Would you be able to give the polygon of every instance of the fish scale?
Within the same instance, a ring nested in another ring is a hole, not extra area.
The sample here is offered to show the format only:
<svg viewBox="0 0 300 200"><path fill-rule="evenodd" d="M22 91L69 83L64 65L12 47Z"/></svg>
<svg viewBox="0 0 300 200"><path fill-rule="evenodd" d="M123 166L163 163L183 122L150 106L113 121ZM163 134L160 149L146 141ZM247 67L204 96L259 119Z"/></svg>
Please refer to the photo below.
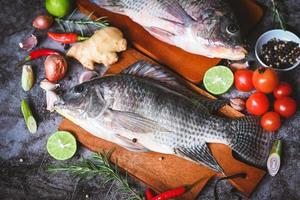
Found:
<svg viewBox="0 0 300 200"><path fill-rule="evenodd" d="M187 97L167 92L158 84L151 83L147 80L136 77L123 75L121 76L113 76L107 77L103 87L109 90L114 87L114 93L104 98L108 100L113 98L114 99L113 105L109 108L116 110L135 113L143 116L147 116L148 119L154 120L167 129L174 135L171 137L164 132L155 132L149 137L157 143L167 145L173 148L184 146L187 144L194 146L205 141L211 141L227 143L228 138L224 135L219 134L220 132L224 132L224 126L218 126L226 121L221 118L216 118L211 119L207 110L202 110L198 108L197 104L191 103ZM132 98L128 99L124 98L125 94L127 94ZM206 124L210 124L211 127L208 131ZM130 83L128 87L126 83Z"/></svg>
<svg viewBox="0 0 300 200"><path fill-rule="evenodd" d="M89 81L74 87L61 97L62 101L55 106L55 110L98 137L114 142L132 151L153 151L172 154L200 163L217 171L224 173L221 166L217 162L209 150L208 143L221 143L229 146L243 158L256 165L264 165L267 157L272 134L265 133L259 124L259 119L255 117L247 117L235 119L224 118L213 114L207 107L202 105L203 99L186 86L177 84L182 82L179 77L175 76L165 68L142 61L134 64L122 74L107 76ZM205 104L215 104L219 105L218 101L205 99Z"/></svg>

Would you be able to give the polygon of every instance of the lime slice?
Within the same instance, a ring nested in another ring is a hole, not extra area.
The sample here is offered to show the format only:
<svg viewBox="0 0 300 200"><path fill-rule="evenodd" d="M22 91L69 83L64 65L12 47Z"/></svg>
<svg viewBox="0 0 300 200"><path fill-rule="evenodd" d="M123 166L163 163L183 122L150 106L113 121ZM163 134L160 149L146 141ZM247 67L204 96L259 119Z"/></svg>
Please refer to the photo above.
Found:
<svg viewBox="0 0 300 200"><path fill-rule="evenodd" d="M222 66L215 66L206 71L203 82L206 89L208 91L213 94L218 95L222 94L228 91L232 85L234 81L234 76L232 72L228 67Z"/></svg>
<svg viewBox="0 0 300 200"><path fill-rule="evenodd" d="M57 131L48 138L47 145L47 150L50 155L54 158L58 160L66 160L70 158L75 154L77 147L76 140L74 136L70 133L66 131Z"/></svg>

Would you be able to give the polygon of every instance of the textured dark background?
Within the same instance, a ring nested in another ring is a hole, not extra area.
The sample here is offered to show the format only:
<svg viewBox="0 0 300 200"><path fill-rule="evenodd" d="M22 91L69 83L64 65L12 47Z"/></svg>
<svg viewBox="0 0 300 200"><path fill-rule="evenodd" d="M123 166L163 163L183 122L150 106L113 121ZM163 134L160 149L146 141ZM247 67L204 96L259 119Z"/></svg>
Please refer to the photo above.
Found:
<svg viewBox="0 0 300 200"><path fill-rule="evenodd" d="M56 114L51 114L45 110L45 94L37 85L28 93L23 92L20 86L21 68L15 66L27 53L19 48L18 44L22 38L32 32L31 21L37 15L45 12L42 0L0 0L1 5L0 20L0 103L0 199L87 199L126 199L123 195L112 192L111 185L100 186L101 177L85 180L75 179L65 174L50 174L45 171L48 164L56 162L47 154L46 143L48 136L55 131L62 118ZM279 174L275 177L266 176L250 198L267 200L271 199L278 200L283 199L296 200L300 199L300 152L300 113L298 108L296 116L284 122L278 135L284 140L283 162ZM33 107L39 123L38 132L34 135L30 134L26 129L20 109L20 102L23 98L27 99ZM285 0L284 5L286 21L293 27L296 32L300 33L300 0ZM282 78L287 80L293 84L295 90L294 95L300 104L300 68L281 74ZM253 31L248 38L251 43L263 32L276 26L271 22L272 16L268 10L264 19ZM62 83L63 87L73 85L78 81L75 75L83 70L78 64L71 60L69 73L73 77L67 77ZM43 79L43 61L41 59L32 63L34 67L38 82ZM200 195L199 199L213 199L213 180L207 186ZM232 199L231 186L227 183L222 183L220 187L222 194L222 199ZM89 156L90 152L79 146L79 150L70 162L74 162L82 155ZM61 49L61 45L50 44L46 41L42 41L40 46ZM224 97L241 95L233 91ZM260 0L264 5L269 6L269 1ZM39 36L45 35L45 32L39 32ZM115 188L119 184L113 183ZM136 187L144 187L140 185Z"/></svg>

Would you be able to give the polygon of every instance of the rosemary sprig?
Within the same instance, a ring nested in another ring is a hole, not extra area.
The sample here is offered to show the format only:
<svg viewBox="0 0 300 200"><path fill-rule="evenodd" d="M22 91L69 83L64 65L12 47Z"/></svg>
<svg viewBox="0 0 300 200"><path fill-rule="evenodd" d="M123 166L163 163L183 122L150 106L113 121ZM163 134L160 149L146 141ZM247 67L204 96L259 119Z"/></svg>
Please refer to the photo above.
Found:
<svg viewBox="0 0 300 200"><path fill-rule="evenodd" d="M285 30L286 29L282 14L280 13L276 0L271 0L272 6L273 16L273 20L277 19L277 21L278 21L281 28L281 29Z"/></svg>
<svg viewBox="0 0 300 200"><path fill-rule="evenodd" d="M117 160L115 165L110 162L109 160L113 151L112 150L108 151L98 152L97 154L93 155L91 159L82 158L80 162L76 164L72 164L52 165L48 166L48 172L67 172L73 175L78 176L84 178L92 177L97 175L101 175L104 180L103 184L107 184L107 183L116 181L120 183L122 187L118 188L118 192L122 192L128 195L127 199L132 200L143 200L142 195L137 192L129 185L128 180L127 174L126 172L125 177L120 174L120 171L117 165Z"/></svg>
<svg viewBox="0 0 300 200"><path fill-rule="evenodd" d="M55 18L55 20L58 24L62 30L62 31L67 32L75 32L78 28L80 32L83 37L85 31L86 34L87 32L91 34L91 29L94 30L100 29L105 27L109 26L109 24L106 17L101 17L94 20L91 19L91 17L93 13L91 13L87 16L85 16L79 19L75 19L74 16L77 11L77 9L75 9L68 17L64 18Z"/></svg>

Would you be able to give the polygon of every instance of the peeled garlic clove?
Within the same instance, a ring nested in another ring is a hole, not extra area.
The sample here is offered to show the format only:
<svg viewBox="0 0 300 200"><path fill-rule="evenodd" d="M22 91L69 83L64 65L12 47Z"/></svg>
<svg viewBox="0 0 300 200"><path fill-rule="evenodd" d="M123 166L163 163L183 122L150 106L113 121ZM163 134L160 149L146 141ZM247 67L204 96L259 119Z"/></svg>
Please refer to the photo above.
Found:
<svg viewBox="0 0 300 200"><path fill-rule="evenodd" d="M47 108L45 108L51 112L55 111L54 110L54 105L56 101L57 103L60 99L58 95L54 92L49 90L46 90L46 96Z"/></svg>
<svg viewBox="0 0 300 200"><path fill-rule="evenodd" d="M56 89L60 86L59 84L55 84L50 82L46 79L42 80L40 83L40 87L45 90L48 91L52 91Z"/></svg>
<svg viewBox="0 0 300 200"><path fill-rule="evenodd" d="M230 67L231 68L235 70L241 69L245 69L249 67L249 62L247 61L243 62L234 62L229 65Z"/></svg>
<svg viewBox="0 0 300 200"><path fill-rule="evenodd" d="M245 100L240 98L232 98L234 99L230 99L230 106L234 108L235 110L239 111L243 111L245 108Z"/></svg>
<svg viewBox="0 0 300 200"><path fill-rule="evenodd" d="M80 75L79 79L79 83L85 82L90 80L100 75L96 72L94 71L85 71Z"/></svg>
<svg viewBox="0 0 300 200"><path fill-rule="evenodd" d="M35 47L38 43L37 38L35 35L31 34L30 36L23 39L21 43L19 43L20 48L21 48L28 51Z"/></svg>
<svg viewBox="0 0 300 200"><path fill-rule="evenodd" d="M28 91L33 87L34 81L34 75L31 65L23 65L21 81L21 84L24 91Z"/></svg>

